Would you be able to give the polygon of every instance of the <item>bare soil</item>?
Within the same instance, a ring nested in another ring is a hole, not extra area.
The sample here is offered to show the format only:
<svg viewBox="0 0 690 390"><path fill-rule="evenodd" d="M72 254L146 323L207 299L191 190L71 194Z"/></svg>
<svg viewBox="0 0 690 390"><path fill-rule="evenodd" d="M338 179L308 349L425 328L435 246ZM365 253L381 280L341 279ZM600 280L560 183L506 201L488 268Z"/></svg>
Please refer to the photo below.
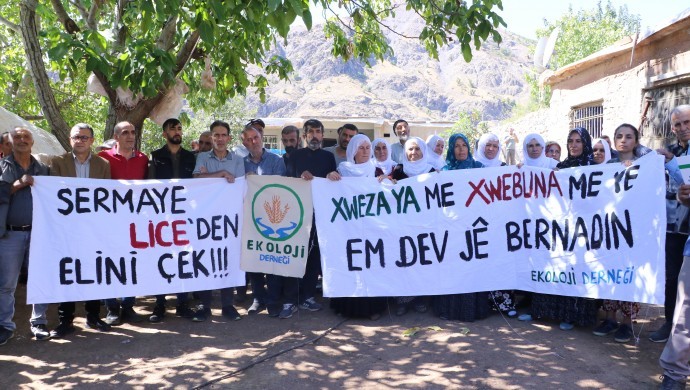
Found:
<svg viewBox="0 0 690 390"><path fill-rule="evenodd" d="M590 327L561 332L557 323L540 321L522 322L495 314L486 319L472 323L442 321L430 313L422 314L411 312L401 318L387 312L378 320L345 320L326 308L319 312L300 311L291 319L270 318L265 311L255 316L246 316L247 301L241 310L242 321L230 321L220 316L220 310L214 310L212 320L202 323L174 317L174 298L170 297L168 314L162 323L123 324L107 334L84 328L84 317L75 319L76 332L61 340L35 341L29 331L30 306L25 306L25 286L20 286L17 295L17 331L14 338L0 348L0 387L5 389L24 388L173 388L307 389L356 388L360 389L419 388L508 389L650 389L658 387L660 370L657 360L664 345L650 342L646 337L662 323L663 308L644 304L634 330L640 342L616 343L612 337L593 337ZM148 297L138 299L137 311L150 314L154 300ZM51 306L49 315L50 329L57 323L56 307ZM77 315L83 317L83 305L78 305ZM413 335L406 335L414 326L420 330Z"/></svg>

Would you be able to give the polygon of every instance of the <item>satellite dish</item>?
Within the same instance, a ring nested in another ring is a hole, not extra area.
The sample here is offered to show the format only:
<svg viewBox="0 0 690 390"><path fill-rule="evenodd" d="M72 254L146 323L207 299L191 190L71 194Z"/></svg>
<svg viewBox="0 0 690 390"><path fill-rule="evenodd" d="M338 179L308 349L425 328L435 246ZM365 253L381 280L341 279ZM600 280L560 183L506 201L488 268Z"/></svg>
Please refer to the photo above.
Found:
<svg viewBox="0 0 690 390"><path fill-rule="evenodd" d="M560 28L556 27L551 33L545 45L543 57L542 67L546 68L553 54L558 36L560 32Z"/></svg>
<svg viewBox="0 0 690 390"><path fill-rule="evenodd" d="M540 69L541 70L543 68L542 63L543 63L544 49L545 49L548 38L549 37L541 37L538 42L536 48L534 57L533 61L533 65Z"/></svg>

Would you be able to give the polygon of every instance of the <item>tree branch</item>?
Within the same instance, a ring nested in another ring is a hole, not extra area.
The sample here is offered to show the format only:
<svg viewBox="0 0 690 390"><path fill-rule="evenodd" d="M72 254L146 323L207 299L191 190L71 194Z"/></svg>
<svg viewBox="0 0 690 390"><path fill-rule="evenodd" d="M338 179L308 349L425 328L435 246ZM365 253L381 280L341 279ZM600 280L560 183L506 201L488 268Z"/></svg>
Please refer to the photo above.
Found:
<svg viewBox="0 0 690 390"><path fill-rule="evenodd" d="M65 9L61 1L59 0L51 0L51 3L58 19L63 25L65 29L68 33L73 34L80 31L78 25L70 18Z"/></svg>
<svg viewBox="0 0 690 390"><path fill-rule="evenodd" d="M20 34L21 32L20 26L12 22L5 18L0 15L0 24L4 25L8 28L16 33Z"/></svg>
<svg viewBox="0 0 690 390"><path fill-rule="evenodd" d="M97 30L97 25L96 18L97 20L97 15L100 9L100 7L103 3L103 0L94 0L86 18L87 24L88 27L92 30Z"/></svg>
<svg viewBox="0 0 690 390"><path fill-rule="evenodd" d="M20 25L28 69L32 77L36 91L37 97L44 115L48 120L52 132L56 137L60 143L66 150L70 148L69 133L69 128L60 111L50 84L50 80L45 69L41 47L38 38L38 33L36 13L37 0L23 0L20 4Z"/></svg>
<svg viewBox="0 0 690 390"><path fill-rule="evenodd" d="M174 41L175 35L177 28L177 14L168 18L156 43L157 47L163 50L168 51L174 46Z"/></svg>
<svg viewBox="0 0 690 390"><path fill-rule="evenodd" d="M85 7L80 0L70 0L69 2L74 6L75 6L81 15L83 19L87 19L88 15L88 13Z"/></svg>
<svg viewBox="0 0 690 390"><path fill-rule="evenodd" d="M97 69L94 69L92 72L100 82L105 91L108 96L109 101L114 105L117 101L117 94L116 90L112 88L108 79L104 74Z"/></svg>
<svg viewBox="0 0 690 390"><path fill-rule="evenodd" d="M200 34L198 30L195 30L188 38L184 44L181 48L176 57L176 63L175 68L173 71L176 77L184 68L187 63L190 59L198 42L200 38Z"/></svg>
<svg viewBox="0 0 690 390"><path fill-rule="evenodd" d="M377 16L373 17L375 22L389 31L394 34L407 39L418 39L418 37L408 36L398 32L382 22ZM343 26L347 27L350 31L354 33L355 31L351 26L343 21L337 13L333 10L329 3L328 9L337 19ZM352 1L358 8L362 9L362 6L356 2ZM348 13L352 14L351 13L348 9ZM395 9L396 7L390 8Z"/></svg>
<svg viewBox="0 0 690 390"><path fill-rule="evenodd" d="M129 0L118 0L117 2L116 13L113 28L116 38L116 45L119 49L124 46L126 38L126 26L122 23L122 19L125 8Z"/></svg>
<svg viewBox="0 0 690 390"><path fill-rule="evenodd" d="M42 120L46 118L42 115L24 115L18 114L21 118L27 121L33 121Z"/></svg>

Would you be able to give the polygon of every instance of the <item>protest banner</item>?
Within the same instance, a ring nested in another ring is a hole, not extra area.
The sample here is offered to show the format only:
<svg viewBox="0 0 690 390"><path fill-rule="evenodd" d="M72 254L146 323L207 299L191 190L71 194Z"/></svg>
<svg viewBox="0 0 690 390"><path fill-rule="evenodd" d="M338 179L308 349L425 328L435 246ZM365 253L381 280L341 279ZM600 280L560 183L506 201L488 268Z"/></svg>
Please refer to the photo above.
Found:
<svg viewBox="0 0 690 390"><path fill-rule="evenodd" d="M380 185L375 178L345 178L337 182L320 179L313 180L314 204L324 276L324 297L439 295L505 289L517 289L551 294L663 304L664 294L665 191L663 157L650 156L626 169L622 164L608 164L556 171L515 166L432 173L400 181L395 185Z"/></svg>
<svg viewBox="0 0 690 390"><path fill-rule="evenodd" d="M209 179L125 181L84 179L39 176L32 187L33 215L27 303L45 303L77 301L126 296L147 295L204 290L244 285L245 277L239 266L241 221L243 216L244 179L240 178L231 184L223 179Z"/></svg>
<svg viewBox="0 0 690 390"><path fill-rule="evenodd" d="M312 196L310 183L305 180L268 175L248 175L242 235L241 269L247 272L257 272L292 277L300 277L304 275L309 247L309 241L313 215Z"/></svg>

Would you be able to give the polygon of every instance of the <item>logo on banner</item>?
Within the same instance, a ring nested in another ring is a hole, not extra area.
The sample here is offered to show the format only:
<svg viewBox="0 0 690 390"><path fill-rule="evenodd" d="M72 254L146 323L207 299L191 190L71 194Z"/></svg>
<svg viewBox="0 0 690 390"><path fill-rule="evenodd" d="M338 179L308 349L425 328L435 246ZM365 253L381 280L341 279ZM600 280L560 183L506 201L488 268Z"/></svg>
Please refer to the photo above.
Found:
<svg viewBox="0 0 690 390"><path fill-rule="evenodd" d="M284 241L289 239L295 235L301 228L303 224L304 214L304 208L299 196L293 190L286 186L279 184L270 184L262 187L256 192L252 200L252 220L257 231L262 237L274 241Z"/></svg>

